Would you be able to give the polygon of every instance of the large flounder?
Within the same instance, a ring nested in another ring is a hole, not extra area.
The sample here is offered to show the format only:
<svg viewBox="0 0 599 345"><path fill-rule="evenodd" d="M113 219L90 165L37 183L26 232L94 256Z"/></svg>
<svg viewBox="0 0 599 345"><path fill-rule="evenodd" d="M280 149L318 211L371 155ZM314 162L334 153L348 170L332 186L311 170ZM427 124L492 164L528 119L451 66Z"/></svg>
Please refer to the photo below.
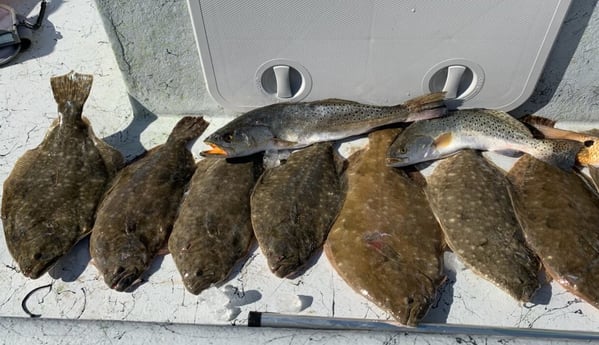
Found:
<svg viewBox="0 0 599 345"><path fill-rule="evenodd" d="M427 180L428 184L426 190L432 209L443 229L446 243L468 267L504 290L519 301L529 301L536 290L540 287L539 274L541 265L539 260L526 244L519 224L513 209L508 189L510 187L504 173L474 150L464 150L439 162Z"/></svg>
<svg viewBox="0 0 599 345"><path fill-rule="evenodd" d="M398 132L390 129L371 133L367 150L359 153L359 158L351 160L346 172L348 189L345 201L324 246L326 255L341 277L355 290L371 300L403 324L414 325L425 315L435 298L438 286L444 281L443 268L443 243L441 230L430 208L422 188L409 178L404 171L386 167L385 153Z"/></svg>
<svg viewBox="0 0 599 345"><path fill-rule="evenodd" d="M595 306L599 308L599 235L599 199L584 180L573 171L567 172L526 155L517 161L508 174L509 179L513 185L512 199L516 213L521 224L528 244L537 253L549 275L568 290Z"/></svg>
<svg viewBox="0 0 599 345"><path fill-rule="evenodd" d="M121 170L114 180L98 208L96 222L91 233L90 248L91 256L97 268L103 275L108 286L118 291L122 291L130 287L149 266L152 259L166 246L184 190L195 170L195 162L193 156L186 147L187 143L201 135L209 124L200 117L184 117L176 125L165 144L157 146Z"/></svg>
<svg viewBox="0 0 599 345"><path fill-rule="evenodd" d="M286 277L298 271L322 245L336 216L343 199L343 194L337 170L333 148L330 142L316 144L291 154L286 163L278 167L265 171L257 183L251 197L251 217L255 235L273 273L280 277Z"/></svg>
<svg viewBox="0 0 599 345"><path fill-rule="evenodd" d="M41 144L36 148L28 151L17 161L13 170L4 183L1 214L8 250L16 261L24 275L31 278L38 278L92 229L96 208L109 182L116 172L123 164L123 158L120 153L95 136L89 123L82 115L82 109L91 89L93 76L71 72L66 75L51 78L52 91L58 106L59 118L53 122Z"/></svg>
<svg viewBox="0 0 599 345"><path fill-rule="evenodd" d="M253 238L253 232L250 215L250 194L261 171L261 164L255 155L241 159L205 159L199 162L196 169L174 225L168 244L169 250L181 275L186 289L196 295L211 285L226 279L236 262L245 256Z"/></svg>

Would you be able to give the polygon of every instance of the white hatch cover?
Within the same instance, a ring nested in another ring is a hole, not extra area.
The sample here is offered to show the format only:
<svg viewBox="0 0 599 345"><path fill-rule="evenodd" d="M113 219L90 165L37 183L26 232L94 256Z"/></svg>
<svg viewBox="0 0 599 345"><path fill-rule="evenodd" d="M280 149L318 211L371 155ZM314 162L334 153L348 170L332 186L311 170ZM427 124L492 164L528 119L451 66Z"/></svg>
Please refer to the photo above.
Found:
<svg viewBox="0 0 599 345"><path fill-rule="evenodd" d="M569 5L571 1L549 0L524 1L512 0L399 1L395 0L366 1L362 0L256 0L248 1L188 0L189 6L207 85L212 97L227 109L244 111L276 102L317 100L327 98L342 98L371 104L392 105L427 92L443 90L462 101L464 107L480 107L507 110L514 109L528 98L533 90Z"/></svg>

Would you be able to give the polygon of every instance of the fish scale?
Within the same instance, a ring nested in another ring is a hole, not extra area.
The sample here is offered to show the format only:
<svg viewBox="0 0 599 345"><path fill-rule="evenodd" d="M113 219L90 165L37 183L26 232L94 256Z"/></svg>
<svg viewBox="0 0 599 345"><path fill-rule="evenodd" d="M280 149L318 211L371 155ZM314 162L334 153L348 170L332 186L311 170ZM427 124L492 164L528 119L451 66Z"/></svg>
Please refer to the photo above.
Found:
<svg viewBox="0 0 599 345"><path fill-rule="evenodd" d="M514 213L508 190L509 185L503 173L474 150L464 150L439 162L428 179L427 195L434 213L442 227L448 245L466 265L507 292L518 301L529 301L534 293L540 286L539 280L540 262L536 256L527 246L523 237L522 230Z"/></svg>

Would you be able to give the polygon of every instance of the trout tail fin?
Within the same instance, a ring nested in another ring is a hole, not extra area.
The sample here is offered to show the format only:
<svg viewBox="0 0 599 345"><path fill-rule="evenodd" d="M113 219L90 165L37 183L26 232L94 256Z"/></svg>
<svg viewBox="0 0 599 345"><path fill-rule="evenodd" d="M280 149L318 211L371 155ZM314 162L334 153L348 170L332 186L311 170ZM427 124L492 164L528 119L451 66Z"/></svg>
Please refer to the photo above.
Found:
<svg viewBox="0 0 599 345"><path fill-rule="evenodd" d="M182 142L186 143L199 137L205 130L208 127L209 123L204 120L202 116L185 116L177 123L169 136L168 141Z"/></svg>
<svg viewBox="0 0 599 345"><path fill-rule="evenodd" d="M406 120L407 122L423 120L444 116L447 112L445 102L445 92L437 92L424 95L410 99L403 104L407 108L410 113Z"/></svg>
<svg viewBox="0 0 599 345"><path fill-rule="evenodd" d="M59 107L64 105L68 102L71 102L74 107L78 109L82 109L84 104L88 97L90 92L94 76L86 74L80 74L72 71L65 75L53 77L50 80L53 93L55 100Z"/></svg>
<svg viewBox="0 0 599 345"><path fill-rule="evenodd" d="M584 146L582 143L576 141L566 140L560 140L542 139L538 141L538 145L535 145L533 152L527 152L536 158L543 161L556 166L566 171L571 171L571 170L577 161L577 157L579 153Z"/></svg>

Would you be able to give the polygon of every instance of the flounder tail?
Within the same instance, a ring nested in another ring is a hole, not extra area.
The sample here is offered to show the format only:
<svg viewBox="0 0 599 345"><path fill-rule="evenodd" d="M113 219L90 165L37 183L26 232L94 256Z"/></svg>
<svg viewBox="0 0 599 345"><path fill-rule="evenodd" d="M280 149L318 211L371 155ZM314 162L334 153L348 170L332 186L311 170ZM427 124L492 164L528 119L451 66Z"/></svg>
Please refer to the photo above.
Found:
<svg viewBox="0 0 599 345"><path fill-rule="evenodd" d="M77 109L81 110L89 95L93 80L93 75L81 74L72 71L65 75L52 77L50 80L53 93L55 100L59 106L59 108L69 102Z"/></svg>
<svg viewBox="0 0 599 345"><path fill-rule="evenodd" d="M209 123L204 120L202 116L185 116L176 124L173 130L169 136L168 141L182 142L186 143L195 139L201 135L205 130L208 127Z"/></svg>
<svg viewBox="0 0 599 345"><path fill-rule="evenodd" d="M407 101L403 104L408 110L410 113L406 120L407 122L423 120L444 116L447 112L445 101L445 92L436 92L413 98Z"/></svg>

